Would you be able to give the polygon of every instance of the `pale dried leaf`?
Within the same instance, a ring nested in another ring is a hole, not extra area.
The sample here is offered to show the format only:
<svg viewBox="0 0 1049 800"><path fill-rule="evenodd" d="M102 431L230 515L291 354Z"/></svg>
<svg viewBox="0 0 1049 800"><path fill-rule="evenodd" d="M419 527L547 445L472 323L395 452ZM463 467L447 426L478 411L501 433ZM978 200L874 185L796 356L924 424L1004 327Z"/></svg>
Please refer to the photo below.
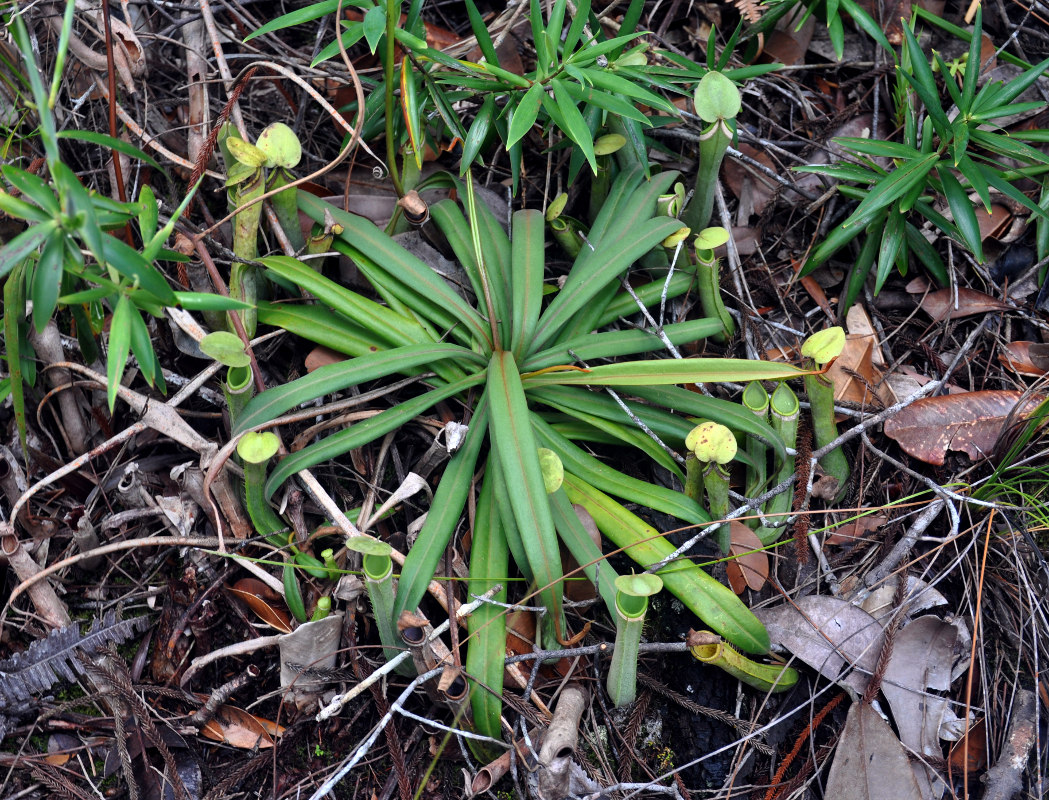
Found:
<svg viewBox="0 0 1049 800"><path fill-rule="evenodd" d="M934 616L924 616L907 625L897 636L881 690L890 704L901 742L914 751L926 755L941 755L938 732L947 706L947 699L926 693L927 689L945 691L950 688L957 638L956 628Z"/></svg>
<svg viewBox="0 0 1049 800"><path fill-rule="evenodd" d="M929 795L922 792L903 747L887 724L869 705L857 703L850 708L828 775L825 796L853 800L927 800Z"/></svg>
<svg viewBox="0 0 1049 800"><path fill-rule="evenodd" d="M316 695L326 684L325 679L315 677L335 667L339 651L342 626L342 612L314 621L304 623L291 633L281 636L279 643L281 669L280 674L281 686L289 689L287 699L299 708L310 706Z"/></svg>
<svg viewBox="0 0 1049 800"><path fill-rule="evenodd" d="M915 576L908 576L904 601L907 616L909 617L935 606L947 605L947 599L936 589ZM865 596L859 604L861 608L880 621L884 620L895 611L895 596L897 583L895 579L890 579ZM856 603L856 596L848 598Z"/></svg>
<svg viewBox="0 0 1049 800"><path fill-rule="evenodd" d="M769 609L755 609L755 613L767 628L773 647L785 648L829 679L850 687L860 694L864 691L882 648L883 636L882 628L875 619L858 607L844 600L827 596L807 596L799 599L795 606L785 605Z"/></svg>

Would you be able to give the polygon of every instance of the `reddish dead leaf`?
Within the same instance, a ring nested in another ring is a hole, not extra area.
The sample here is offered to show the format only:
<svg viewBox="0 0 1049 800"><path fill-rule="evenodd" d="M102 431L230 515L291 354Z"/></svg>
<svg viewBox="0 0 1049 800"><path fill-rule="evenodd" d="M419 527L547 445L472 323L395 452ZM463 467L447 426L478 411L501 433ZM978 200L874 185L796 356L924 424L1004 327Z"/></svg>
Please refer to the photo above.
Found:
<svg viewBox="0 0 1049 800"><path fill-rule="evenodd" d="M304 362L307 372L311 373L320 367L340 362L346 360L348 356L323 346L318 346L311 350L307 355Z"/></svg>
<svg viewBox="0 0 1049 800"><path fill-rule="evenodd" d="M753 530L739 520L730 520L731 542L729 551L730 559L726 563L727 576L731 587L736 594L741 594L746 587L758 592L763 586L769 573L769 562L767 553L762 549L764 546Z"/></svg>
<svg viewBox="0 0 1049 800"><path fill-rule="evenodd" d="M811 275L798 279L802 286L810 296L824 312L829 318L833 319L835 315L828 299L823 289L815 279ZM802 264L798 261L794 261L792 265L796 273L800 271Z"/></svg>
<svg viewBox="0 0 1049 800"><path fill-rule="evenodd" d="M1008 209L1001 205L995 204L991 206L991 211L989 215L984 206L981 204L976 207L975 211L981 237L984 242L989 238L997 238L1002 235L1011 221L1013 216Z"/></svg>
<svg viewBox="0 0 1049 800"><path fill-rule="evenodd" d="M253 715L239 708L228 705L221 705L214 718L201 729L201 735L209 739L247 750L272 748L276 737L283 733L284 728L271 721ZM203 700L207 700L207 695L197 695Z"/></svg>
<svg viewBox="0 0 1049 800"><path fill-rule="evenodd" d="M905 287L905 291L910 294L922 294L929 290L931 285L928 280L928 279L923 276L916 276L907 283Z"/></svg>
<svg viewBox="0 0 1049 800"><path fill-rule="evenodd" d="M293 629L289 614L277 605L282 602L278 594L260 580L253 578L244 578L239 580L231 587L227 587L228 591L243 602L264 622L283 633L291 633Z"/></svg>
<svg viewBox="0 0 1049 800"><path fill-rule="evenodd" d="M873 366L873 351L877 349L877 340L875 336L850 334L846 338L845 348L828 370L828 376L833 380L835 388L835 400L843 400L865 406L887 407L895 401L895 397L890 387L882 382L882 373Z"/></svg>
<svg viewBox="0 0 1049 800"><path fill-rule="evenodd" d="M982 292L965 288L957 288L957 307L952 290L945 289L932 292L925 296L921 302L921 308L936 321L959 318L967 316L1011 309L1010 305Z"/></svg>
<svg viewBox="0 0 1049 800"><path fill-rule="evenodd" d="M874 532L887 523L888 519L885 514L869 514L845 523L838 527L824 542L828 545L845 545L854 544L865 539L867 535Z"/></svg>
<svg viewBox="0 0 1049 800"><path fill-rule="evenodd" d="M1049 372L1049 345L1041 343L1026 341L1019 341L1006 344L999 353L998 358L1004 365L1020 374L1039 377Z"/></svg>
<svg viewBox="0 0 1049 800"><path fill-rule="evenodd" d="M751 214L759 215L763 213L778 187L773 181L751 166L732 159L727 159L724 164L722 173L727 186L740 202L740 209L737 219L745 223ZM741 142L739 148L742 153L774 171L779 169L773 160L763 151Z"/></svg>
<svg viewBox="0 0 1049 800"><path fill-rule="evenodd" d="M967 771L971 773L983 769L987 762L987 747L985 721L981 719L970 727L968 731L951 749L949 760L953 768L959 771Z"/></svg>
<svg viewBox="0 0 1049 800"><path fill-rule="evenodd" d="M930 464L943 465L947 449L964 452L973 460L989 454L1006 424L1017 422L1040 402L1041 397L1029 397L1020 408L1016 408L1022 397L1022 392L986 390L938 397L923 398L906 407L885 423L884 432L911 456Z"/></svg>

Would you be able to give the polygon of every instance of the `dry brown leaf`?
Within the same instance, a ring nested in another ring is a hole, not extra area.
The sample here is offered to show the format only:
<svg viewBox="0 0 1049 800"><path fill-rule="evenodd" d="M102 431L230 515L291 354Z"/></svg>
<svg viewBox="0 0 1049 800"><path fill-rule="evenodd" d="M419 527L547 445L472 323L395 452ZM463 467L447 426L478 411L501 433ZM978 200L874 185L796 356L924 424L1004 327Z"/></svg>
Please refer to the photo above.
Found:
<svg viewBox="0 0 1049 800"><path fill-rule="evenodd" d="M738 216L741 223L745 223L751 214L761 215L776 192L778 185L752 167L730 158L725 160L722 173L727 186L734 196L740 201L741 211ZM765 152L741 141L739 151L774 171L779 169L775 163Z"/></svg>
<svg viewBox="0 0 1049 800"><path fill-rule="evenodd" d="M305 367L308 373L312 372L320 367L347 360L347 356L343 354L326 347L319 346L312 349L307 355L305 359Z"/></svg>
<svg viewBox="0 0 1049 800"><path fill-rule="evenodd" d="M825 545L845 545L854 544L867 538L867 535L877 530L889 521L885 514L868 514L838 526L825 541Z"/></svg>
<svg viewBox="0 0 1049 800"><path fill-rule="evenodd" d="M276 604L283 602L279 595L261 581L255 578L243 578L227 589L230 593L242 601L264 622L282 633L290 633L293 629L291 622L290 615Z"/></svg>
<svg viewBox="0 0 1049 800"><path fill-rule="evenodd" d="M998 311L1010 310L1012 306L984 293L965 288L957 288L957 307L955 307L954 294L951 289L944 289L932 292L925 296L921 302L921 308L935 320L952 319Z"/></svg>
<svg viewBox="0 0 1049 800"><path fill-rule="evenodd" d="M983 769L987 762L987 748L985 720L982 718L969 727L968 731L951 749L949 760L954 769L961 771L967 770L971 773Z"/></svg>
<svg viewBox="0 0 1049 800"><path fill-rule="evenodd" d="M992 203L990 215L981 203L975 209L981 240L985 241L989 238L999 238L1007 228L1013 217L1010 211L1002 205Z"/></svg>
<svg viewBox="0 0 1049 800"><path fill-rule="evenodd" d="M762 543L753 530L739 520L732 519L730 523L731 541L729 552L730 558L726 563L727 576L731 587L736 594L741 594L746 587L758 592L763 587L768 576L769 568L769 560Z"/></svg>
<svg viewBox="0 0 1049 800"><path fill-rule="evenodd" d="M883 408L893 404L897 399L888 384L883 382L881 371L875 368L873 362L873 353L877 348L877 340L874 336L849 334L846 338L845 346L841 354L831 365L828 371L828 377L834 382L836 402L843 400L863 406L874 406Z"/></svg>
<svg viewBox="0 0 1049 800"><path fill-rule="evenodd" d="M784 647L829 679L851 687L858 693L862 694L876 665L883 641L883 630L875 619L858 607L846 601L835 597L811 595L799 599L795 605L785 605L767 609L755 609L754 612L767 628L773 646Z"/></svg>
<svg viewBox="0 0 1049 800"><path fill-rule="evenodd" d="M986 390L945 396L919 399L885 422L884 433L897 442L903 450L913 457L930 464L943 465L947 449L965 452L973 461L990 453L1005 425L1020 420L1023 414L1030 412L1042 398L1030 397L1017 409L1023 393L1017 391Z"/></svg>
<svg viewBox="0 0 1049 800"><path fill-rule="evenodd" d="M209 739L247 750L272 748L276 737L283 733L284 728L271 721L255 716L244 710L230 705L221 705L214 718L201 729L201 734ZM207 695L197 695L203 700L207 700Z"/></svg>
<svg viewBox="0 0 1049 800"><path fill-rule="evenodd" d="M886 362L882 350L878 345L878 334L865 308L859 303L853 303L846 315L846 330L849 335L866 336L871 337L874 343L872 348L871 359L874 366L880 369L886 368Z"/></svg>
<svg viewBox="0 0 1049 800"><path fill-rule="evenodd" d="M1041 343L1026 341L1014 341L1006 344L999 353L998 358L1005 366L1020 374L1039 377L1049 372L1049 345Z"/></svg>
<svg viewBox="0 0 1049 800"><path fill-rule="evenodd" d="M920 787L903 746L883 719L867 704L855 703L850 709L836 749L834 759L828 774L825 796L853 800L927 800L928 796Z"/></svg>

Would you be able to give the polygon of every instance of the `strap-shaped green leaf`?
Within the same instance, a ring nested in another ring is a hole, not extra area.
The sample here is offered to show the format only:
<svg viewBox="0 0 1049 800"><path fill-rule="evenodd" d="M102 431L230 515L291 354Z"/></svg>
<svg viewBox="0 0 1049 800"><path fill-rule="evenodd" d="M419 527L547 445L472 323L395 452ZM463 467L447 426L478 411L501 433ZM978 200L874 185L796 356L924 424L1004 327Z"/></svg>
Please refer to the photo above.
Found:
<svg viewBox="0 0 1049 800"><path fill-rule="evenodd" d="M516 359L522 358L533 337L542 308L542 293L545 263L544 245L545 241L545 221L541 212L537 210L522 210L515 213L512 218L511 273L511 297L510 344Z"/></svg>
<svg viewBox="0 0 1049 800"><path fill-rule="evenodd" d="M685 358L634 361L596 366L586 370L575 369L524 376L525 388L550 385L647 386L716 382L738 382L756 380L775 380L801 377L809 372L786 363L755 361L744 359L707 358Z"/></svg>
<svg viewBox="0 0 1049 800"><path fill-rule="evenodd" d="M460 521L471 486L478 457L488 429L488 402L486 392L479 400L463 445L449 460L435 494L425 523L403 564L394 607L394 618L398 619L402 611L416 609L434 575L451 537Z"/></svg>
<svg viewBox="0 0 1049 800"><path fill-rule="evenodd" d="M486 325L478 313L423 261L407 251L369 221L325 203L306 192L298 192L299 208L317 222L323 222L326 210L343 229L338 238L350 248L366 256L379 269L413 295L439 304L449 311L479 342L487 341L489 337Z"/></svg>
<svg viewBox="0 0 1049 800"><path fill-rule="evenodd" d="M730 589L714 579L688 559L681 559L657 572L665 587L715 631L737 647L751 653L766 653L771 645L767 632L760 622ZM566 473L563 488L571 501L582 505L590 512L602 533L634 560L646 568L671 556L675 548L657 531L611 498L570 473Z"/></svg>
<svg viewBox="0 0 1049 800"><path fill-rule="evenodd" d="M588 258L587 269L572 272L564 287L555 298L540 319L531 351L535 352L548 345L564 326L602 291L609 282L624 272L633 262L658 245L668 236L683 227L681 222L671 218L649 219L631 230L633 235L626 240L621 238L611 242L599 240L594 258ZM630 222L624 221L624 227L628 227ZM584 246L584 252L590 251Z"/></svg>
<svg viewBox="0 0 1049 800"><path fill-rule="evenodd" d="M615 619L615 603L616 591L614 583L619 576L605 558L600 547L591 539L563 488L560 488L549 496L556 529L561 540L577 563L581 566L584 574L594 584L605 603L610 615Z"/></svg>
<svg viewBox="0 0 1049 800"><path fill-rule="evenodd" d="M982 245L982 237L975 211L967 193L963 188L946 163L940 163L937 167L937 171L957 228L963 242L972 253L978 263L982 263L984 259Z"/></svg>
<svg viewBox="0 0 1049 800"><path fill-rule="evenodd" d="M403 402L373 417L366 419L282 459L271 474L266 485L266 498L270 497L287 479L298 472L342 455L397 429L437 403L484 382L485 376L483 372L458 382L434 389L422 395Z"/></svg>
<svg viewBox="0 0 1049 800"><path fill-rule="evenodd" d="M467 618L469 637L465 667L471 686L471 707L474 725L478 732L496 739L501 738L502 693L506 639L505 609L485 603ZM507 602L508 548L492 486L495 470L486 472L477 504L470 554L470 578L467 593L472 597L485 593L498 583L503 587L493 598L496 602Z"/></svg>
<svg viewBox="0 0 1049 800"><path fill-rule="evenodd" d="M592 333L560 343L553 347L530 356L522 366L522 371L527 373L561 365L591 360L618 357L664 349L664 338L646 329L630 329ZM679 323L672 323L663 327L662 332L673 345L681 345L709 337L721 331L722 327L721 321L713 318L700 318Z"/></svg>
<svg viewBox="0 0 1049 800"><path fill-rule="evenodd" d="M608 494L667 514L692 524L702 524L710 521L709 515L699 504L682 493L662 486L628 476L599 460L562 435L537 414L533 413L532 418L533 427L541 445L554 451L561 459L565 469L582 478L595 487Z"/></svg>
<svg viewBox="0 0 1049 800"><path fill-rule="evenodd" d="M528 133L536 121L544 90L542 83L536 82L527 90L513 109L513 114L510 122L506 144L508 148L516 143Z"/></svg>
<svg viewBox="0 0 1049 800"><path fill-rule="evenodd" d="M390 375L408 372L414 368L445 359L462 359L483 365L483 359L471 352L455 345L445 344L411 345L410 346L363 356L344 362L324 366L301 378L257 395L247 405L234 430L235 435L272 420L298 405L365 382Z"/></svg>
<svg viewBox="0 0 1049 800"><path fill-rule="evenodd" d="M259 260L277 275L290 281L362 328L372 332L372 338L385 342L387 347L415 344L423 344L431 341L424 330L415 322L333 281L295 258L281 255L265 257Z"/></svg>
<svg viewBox="0 0 1049 800"><path fill-rule="evenodd" d="M511 504L531 571L540 591L540 597L551 618L554 631L560 635L564 632L562 596L562 573L555 529L538 458L537 447L531 426L527 403L517 366L510 351L493 353L488 372L488 395L491 406L489 426L492 446L502 470Z"/></svg>

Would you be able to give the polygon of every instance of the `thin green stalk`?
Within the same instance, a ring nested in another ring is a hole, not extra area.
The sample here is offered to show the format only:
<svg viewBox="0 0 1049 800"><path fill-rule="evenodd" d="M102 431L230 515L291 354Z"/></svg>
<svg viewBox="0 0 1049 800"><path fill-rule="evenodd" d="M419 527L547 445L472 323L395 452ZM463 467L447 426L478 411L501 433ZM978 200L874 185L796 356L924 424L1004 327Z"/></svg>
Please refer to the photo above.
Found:
<svg viewBox="0 0 1049 800"><path fill-rule="evenodd" d="M253 395L253 381L250 367L228 367L223 389L229 414L231 428L235 426L236 422L244 408Z"/></svg>
<svg viewBox="0 0 1049 800"><path fill-rule="evenodd" d="M733 133L727 120L717 120L700 134L699 150L700 156L695 193L683 217L683 221L693 230L700 230L709 223L713 208L715 191L721 165L725 154L733 138Z"/></svg>
<svg viewBox="0 0 1049 800"><path fill-rule="evenodd" d="M696 239L696 262L697 290L705 316L717 318L721 321L724 331L711 337L717 342L722 343L735 334L736 324L724 304L720 284L720 261L715 255L715 248L728 241L728 232L719 226L702 230Z"/></svg>
<svg viewBox="0 0 1049 800"><path fill-rule="evenodd" d="M765 488L767 480L767 446L755 437L747 437L746 446L747 452L751 457L753 464L748 467L745 488L745 496L749 498L757 495ZM762 421L767 421L770 401L768 393L759 381L752 381L744 390L742 398L743 405ZM749 524L753 527L757 526L757 521L753 520Z"/></svg>
<svg viewBox="0 0 1049 800"><path fill-rule="evenodd" d="M795 394L786 383L782 381L770 397L771 425L780 436L788 449L795 449L800 405ZM763 508L764 513L772 515L769 520L770 524L760 526L755 533L765 546L774 542L781 536L785 529L786 514L793 506L794 488L789 488L768 501ZM783 456L780 461L778 469L772 481L773 485L778 485L795 473L795 459L791 456Z"/></svg>
<svg viewBox="0 0 1049 800"><path fill-rule="evenodd" d="M257 312L254 306L258 299L258 284L260 280L258 268L236 259L232 265L229 289L230 297L253 304L253 308L231 313L240 313L245 331L250 339L254 337L257 325ZM233 223L233 250L238 259L253 261L257 256L257 240L262 211L262 203L257 203L236 214ZM261 168L236 189L233 195L233 206L238 207L261 197L265 187Z"/></svg>
<svg viewBox="0 0 1049 800"><path fill-rule="evenodd" d="M363 569L366 587L372 607L378 633L386 660L390 661L400 653L399 643L400 639L394 623L393 614L395 595L393 583L392 559L388 556L365 554L363 561ZM412 671L406 668L397 670L407 675Z"/></svg>
<svg viewBox="0 0 1049 800"><path fill-rule="evenodd" d="M404 193L399 174L397 162L397 143L395 119L395 90L396 84L394 79L396 42L394 32L400 16L400 0L387 0L386 6L385 57L383 61L385 89L385 124L387 164L391 180L398 197L402 197Z"/></svg>
<svg viewBox="0 0 1049 800"><path fill-rule="evenodd" d="M822 448L838 437L834 407L834 383L821 374L804 375L804 383L810 404L814 439L816 448ZM802 356L808 360L808 368L823 367L838 357L844 348L845 342L844 330L839 327L832 327L816 333L809 337L802 347ZM827 474L838 480L837 500L845 494L851 469L840 445L819 458L820 465Z"/></svg>
<svg viewBox="0 0 1049 800"><path fill-rule="evenodd" d="M617 577L615 605L617 634L606 685L609 696L617 708L632 703L636 696L636 675L640 641L648 605L648 598L662 590L663 582L657 575L643 574Z"/></svg>

